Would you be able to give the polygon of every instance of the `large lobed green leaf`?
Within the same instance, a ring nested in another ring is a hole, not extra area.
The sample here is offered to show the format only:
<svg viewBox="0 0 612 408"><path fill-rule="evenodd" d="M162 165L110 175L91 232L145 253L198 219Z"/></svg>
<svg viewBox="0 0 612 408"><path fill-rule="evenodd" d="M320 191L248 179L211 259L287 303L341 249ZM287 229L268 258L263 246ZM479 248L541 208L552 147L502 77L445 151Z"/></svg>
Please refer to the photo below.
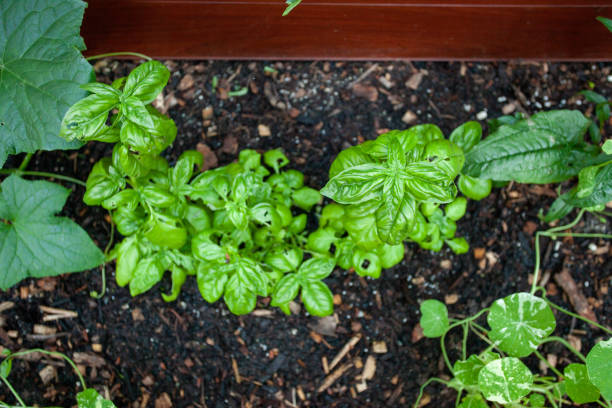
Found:
<svg viewBox="0 0 612 408"><path fill-rule="evenodd" d="M468 176L501 181L513 180L524 183L547 183L563 181L577 174L582 168L597 162L598 149L586 145L583 140L591 122L580 111L558 110L539 113L526 120L521 120L513 124L499 127L495 132L472 148L465 156L466 162L462 172Z"/></svg>
<svg viewBox="0 0 612 408"><path fill-rule="evenodd" d="M4 163L8 154L46 150L78 148L78 143L69 143L58 137L61 121L68 108L87 94L79 85L89 82L93 69L80 53L86 48L79 34L83 14L86 4L79 0L2 0L0 6L0 99L0 168Z"/></svg>
<svg viewBox="0 0 612 408"><path fill-rule="evenodd" d="M63 187L46 181L26 181L14 175L4 180L0 186L0 289L6 289L28 277L39 277L52 276L64 273L81 271L100 265L104 259L103 254L79 226L68 218L55 216L62 208L70 192Z"/></svg>

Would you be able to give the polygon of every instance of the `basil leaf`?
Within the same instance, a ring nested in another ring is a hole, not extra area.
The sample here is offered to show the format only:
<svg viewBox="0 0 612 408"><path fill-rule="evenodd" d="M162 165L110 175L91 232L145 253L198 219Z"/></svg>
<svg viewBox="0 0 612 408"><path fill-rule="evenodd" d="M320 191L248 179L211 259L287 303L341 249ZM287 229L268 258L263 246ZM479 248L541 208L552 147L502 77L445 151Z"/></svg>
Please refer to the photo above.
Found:
<svg viewBox="0 0 612 408"><path fill-rule="evenodd" d="M169 294L162 293L162 297L164 301L168 302L176 300L180 292L182 286L186 280L187 274L185 270L175 265L171 266L171 278L172 284L171 293Z"/></svg>
<svg viewBox="0 0 612 408"><path fill-rule="evenodd" d="M244 282L239 276L239 274L233 274L226 284L225 289L224 300L229 309L233 314L240 315L247 314L254 310L256 303L256 295L250 290L250 286L248 282Z"/></svg>
<svg viewBox="0 0 612 408"><path fill-rule="evenodd" d="M160 208L167 208L176 204L176 197L172 194L163 188L154 184L146 185L140 189L140 193L144 201L153 206Z"/></svg>
<svg viewBox="0 0 612 408"><path fill-rule="evenodd" d="M349 217L344 219L344 226L349 234L351 239L354 243L367 250L373 250L382 244L377 227L377 220L374 214L362 217Z"/></svg>
<svg viewBox="0 0 612 408"><path fill-rule="evenodd" d="M225 286L228 280L228 268L225 268L209 263L204 262L199 264L197 271L197 282L199 290L203 298L209 303L213 303L220 299L225 290Z"/></svg>
<svg viewBox="0 0 612 408"><path fill-rule="evenodd" d="M584 196L580 196L580 190L574 190L565 200L567 204L581 208L593 207L598 205L605 204L612 201L612 160L604 166L593 171L589 171L588 175L591 180L586 182L583 174L583 185L588 184L589 188L583 190ZM596 173L594 177L592 173ZM580 181L578 187L580 189Z"/></svg>
<svg viewBox="0 0 612 408"><path fill-rule="evenodd" d="M183 247L187 241L187 233L186 229L175 225L175 223L171 223L160 220L152 220L146 224L146 227L143 233L146 238L152 243L159 246L174 249L179 249Z"/></svg>
<svg viewBox="0 0 612 408"><path fill-rule="evenodd" d="M380 189L385 179L385 166L373 163L369 163L350 168L343 171L331 179L329 181L321 191L322 194L341 204L349 204L363 202L377 198L380 193Z"/></svg>
<svg viewBox="0 0 612 408"><path fill-rule="evenodd" d="M118 286L123 287L131 281L135 270L140 258L139 246L138 243L134 237L130 237L123 240L119 246L119 250L117 255L115 276Z"/></svg>
<svg viewBox="0 0 612 408"><path fill-rule="evenodd" d="M123 91L125 95L135 97L145 104L151 103L163 89L167 83L170 76L170 72L164 65L157 61L149 61L140 65L131 72L128 76Z"/></svg>
<svg viewBox="0 0 612 408"><path fill-rule="evenodd" d="M492 181L489 179L471 177L465 174L461 174L458 181L458 187L461 192L467 197L474 200L480 200L486 197L491 193L492 187Z"/></svg>
<svg viewBox="0 0 612 408"><path fill-rule="evenodd" d="M482 137L482 127L479 122L473 121L469 121L456 128L450 135L449 138L450 141L462 149L464 153L468 152L481 141Z"/></svg>
<svg viewBox="0 0 612 408"><path fill-rule="evenodd" d="M382 268L388 269L396 265L401 262L404 258L404 247L403 243L395 245L384 244L378 247L377 252L380 259Z"/></svg>
<svg viewBox="0 0 612 408"><path fill-rule="evenodd" d="M89 139L101 132L104 127L110 111L119 103L119 99L117 95L108 96L104 95L93 94L77 102L69 108L62 121L59 135L68 141Z"/></svg>
<svg viewBox="0 0 612 408"><path fill-rule="evenodd" d="M266 274L264 273L259 264L247 258L243 258L238 262L237 269L237 275L242 283L243 281L254 294L262 296L268 296L268 279Z"/></svg>
<svg viewBox="0 0 612 408"><path fill-rule="evenodd" d="M330 249L332 244L338 240L333 229L329 228L320 228L312 233L308 236L307 243L306 247L311 250L323 254L330 254L331 256Z"/></svg>
<svg viewBox="0 0 612 408"><path fill-rule="evenodd" d="M149 112L142 101L134 97L128 97L122 101L121 109L128 120L142 127L147 128L152 128L154 124L153 120Z"/></svg>
<svg viewBox="0 0 612 408"><path fill-rule="evenodd" d="M322 282L318 280L311 281L309 280L302 284L301 298L307 311L312 315L322 317L330 315L333 313L333 296L329 288Z"/></svg>
<svg viewBox="0 0 612 408"><path fill-rule="evenodd" d="M273 291L272 300L272 304L273 306L286 304L295 299L298 293L299 289L299 283L296 274L292 273L284 276L276 285Z"/></svg>
<svg viewBox="0 0 612 408"><path fill-rule="evenodd" d="M112 220L116 225L119 232L124 236L128 236L136 232L145 221L145 214L143 209L139 207L133 210L132 210L127 207L119 207L112 215Z"/></svg>
<svg viewBox="0 0 612 408"><path fill-rule="evenodd" d="M302 282L312 280L321 280L327 278L333 271L335 266L335 262L332 258L324 257L318 257L316 258L312 258L303 263L300 267L297 274L298 279Z"/></svg>
<svg viewBox="0 0 612 408"><path fill-rule="evenodd" d="M164 271L157 256L150 256L140 260L137 265L132 278L129 283L130 293L132 297L139 295L149 290L162 279Z"/></svg>
<svg viewBox="0 0 612 408"><path fill-rule="evenodd" d="M313 206L321 201L322 197L318 190L308 187L302 187L292 193L292 198L296 206L306 211L310 211Z"/></svg>
<svg viewBox="0 0 612 408"><path fill-rule="evenodd" d="M377 254L373 252L367 252L360 249L356 249L353 254L352 261L353 266L356 272L360 276L368 276L377 279L380 277L381 271L381 263L379 258Z"/></svg>
<svg viewBox="0 0 612 408"><path fill-rule="evenodd" d="M131 210L135 209L139 205L140 201L140 197L137 191L132 189L127 189L121 191L106 199L101 203L102 207L108 210L114 210L120 207L125 207Z"/></svg>
<svg viewBox="0 0 612 408"><path fill-rule="evenodd" d="M363 153L359 147L352 147L345 150L341 151L332 163L330 167L329 174L329 178L331 179L343 171L347 169L371 162L371 159L364 153Z"/></svg>
<svg viewBox="0 0 612 408"><path fill-rule="evenodd" d="M411 230L413 225L416 211L416 202L408 196L404 196L398 199L394 194L386 194L384 197L384 204L376 211L376 223L380 239L387 244L394 245L401 243L407 237Z"/></svg>
<svg viewBox="0 0 612 408"><path fill-rule="evenodd" d="M192 251L193 255L203 260L218 262L220 263L226 260L226 251L220 246L214 243L210 238L212 231L210 230L201 232L192 239Z"/></svg>
<svg viewBox="0 0 612 408"><path fill-rule="evenodd" d="M303 251L299 248L288 248L284 249L278 250L269 253L264 257L264 262L276 270L282 272L295 271L302 262L303 256Z"/></svg>
<svg viewBox="0 0 612 408"><path fill-rule="evenodd" d="M103 201L112 196L125 186L125 180L111 175L111 160L108 158L104 158L96 163L92 169L86 182L86 191L83 200L86 204L92 206L101 204Z"/></svg>
<svg viewBox="0 0 612 408"><path fill-rule="evenodd" d="M270 167L274 169L275 173L279 173L279 169L283 167L289 163L289 160L283 153L280 149L274 149L268 151L264 153L264 163Z"/></svg>

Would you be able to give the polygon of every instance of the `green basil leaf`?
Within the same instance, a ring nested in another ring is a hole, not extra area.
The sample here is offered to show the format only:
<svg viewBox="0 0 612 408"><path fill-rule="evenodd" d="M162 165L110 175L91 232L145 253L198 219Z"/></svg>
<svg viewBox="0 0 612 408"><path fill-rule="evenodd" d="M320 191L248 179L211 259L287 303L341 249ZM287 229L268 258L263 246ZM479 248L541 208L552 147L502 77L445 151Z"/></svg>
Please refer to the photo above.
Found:
<svg viewBox="0 0 612 408"><path fill-rule="evenodd" d="M239 277L240 281L247 285L250 291L257 295L264 296L268 296L268 278L259 265L259 264L247 258L243 258L239 260L237 267L237 276Z"/></svg>
<svg viewBox="0 0 612 408"><path fill-rule="evenodd" d="M478 384L481 391L487 400L503 404L510 404L518 401L529 393L533 384L534 376L530 371L518 358L512 357L505 357L491 362L486 365L480 370L478 378Z"/></svg>
<svg viewBox="0 0 612 408"><path fill-rule="evenodd" d="M292 213L290 208L278 202L274 207L280 219L280 223L283 228L291 224L293 217ZM267 222L268 223L272 222L272 217L266 217L269 218Z"/></svg>
<svg viewBox="0 0 612 408"><path fill-rule="evenodd" d="M414 222L416 210L416 202L408 196L397 197L393 194L385 194L383 205L376 211L376 223L380 239L387 244L394 245L401 243L407 237L411 230Z"/></svg>
<svg viewBox="0 0 612 408"><path fill-rule="evenodd" d="M523 120L511 125L502 126L466 154L466 163L462 173L474 177L504 181L513 180L523 183L547 183L563 181L577 174L583 166L591 164L598 152L583 146L583 138L591 122L578 111L559 110L539 113L527 120Z"/></svg>
<svg viewBox="0 0 612 408"><path fill-rule="evenodd" d="M570 364L564 368L565 385L566 391L573 402L580 404L584 404L597 401L600 397L600 391L590 381L586 365L582 364Z"/></svg>
<svg viewBox="0 0 612 408"><path fill-rule="evenodd" d="M329 226L336 230L343 231L343 219L345 215L345 211L343 206L335 203L331 203L323 207L319 221L319 226L324 227Z"/></svg>
<svg viewBox="0 0 612 408"><path fill-rule="evenodd" d="M467 197L474 200L480 200L486 197L491 193L492 187L492 181L489 179L477 178L468 176L464 174L461 174L458 181L458 187L461 192Z"/></svg>
<svg viewBox="0 0 612 408"><path fill-rule="evenodd" d="M116 143L120 141L120 130L116 127L103 126L101 130L97 133L90 137L82 139L84 141L99 141L105 143Z"/></svg>
<svg viewBox="0 0 612 408"><path fill-rule="evenodd" d="M278 217L277 222L280 223L281 221L276 210L271 204L267 203L259 203L249 209L249 218L256 221L261 224L268 225L272 223L274 217Z"/></svg>
<svg viewBox="0 0 612 408"><path fill-rule="evenodd" d="M103 130L110 111L118 104L119 100L116 96L105 96L93 94L79 101L70 107L63 119L60 130L60 136L69 141L90 139Z"/></svg>
<svg viewBox="0 0 612 408"><path fill-rule="evenodd" d="M333 272L335 265L334 259L327 257L316 257L308 260L301 265L298 271L297 276L301 282L313 280L321 280L326 278Z"/></svg>
<svg viewBox="0 0 612 408"><path fill-rule="evenodd" d="M289 163L289 159L284 155L280 149L274 149L268 151L264 153L264 163L268 166L274 169L275 173L279 173L279 169L283 167Z"/></svg>
<svg viewBox="0 0 612 408"><path fill-rule="evenodd" d="M289 231L295 234L301 233L305 229L307 222L307 215L305 214L301 214L293 218L288 228Z"/></svg>
<svg viewBox="0 0 612 408"><path fill-rule="evenodd" d="M153 220L152 222L148 222L144 231L144 236L153 244L163 247L175 249L179 249L183 247L187 241L187 233L186 228L178 227L173 223L169 223L159 220Z"/></svg>
<svg viewBox="0 0 612 408"><path fill-rule="evenodd" d="M281 174L284 179L284 184L286 184L289 188L293 189L297 189L303 186L304 182L304 175L299 171L292 169L290 169Z"/></svg>
<svg viewBox="0 0 612 408"><path fill-rule="evenodd" d="M499 349L514 357L525 357L532 353L541 342L545 338L553 332L556 325L554 316L548 304L542 299L527 293L521 292L496 300L491 307L487 318L490 328L489 337L498 344Z"/></svg>
<svg viewBox="0 0 612 408"><path fill-rule="evenodd" d="M350 168L343 171L328 181L320 193L339 203L346 204L358 203L368 201L379 197L381 187L386 177L385 172L386 167L382 165L372 163L368 163Z"/></svg>
<svg viewBox="0 0 612 408"><path fill-rule="evenodd" d="M172 194L163 188L156 185L150 184L146 185L140 189L140 193L143 199L149 204L156 207L161 208L167 208L176 205L177 201L176 197Z"/></svg>
<svg viewBox="0 0 612 408"><path fill-rule="evenodd" d="M371 159L358 147L352 147L345 150L341 151L332 163L330 167L329 174L329 178L331 179L343 171L347 169L361 165L370 163Z"/></svg>
<svg viewBox="0 0 612 408"><path fill-rule="evenodd" d="M384 244L377 249L377 253L381 263L382 268L388 269L396 265L401 262L404 258L404 247L403 243L395 245Z"/></svg>
<svg viewBox="0 0 612 408"><path fill-rule="evenodd" d="M128 146L132 149L141 152L145 152L149 151L152 144L149 134L145 129L133 122L127 121L122 126L120 132L120 139L122 143Z"/></svg>
<svg viewBox="0 0 612 408"><path fill-rule="evenodd" d="M137 125L146 128L152 128L154 125L153 119L144 104L141 100L135 97L128 97L123 100L121 105L121 109L126 118Z"/></svg>
<svg viewBox="0 0 612 408"><path fill-rule="evenodd" d="M146 104L151 103L163 89L167 83L170 76L170 72L164 65L157 61L149 61L140 65L131 72L128 76L123 91L125 95L135 97Z"/></svg>
<svg viewBox="0 0 612 408"><path fill-rule="evenodd" d="M423 330L424 337L433 338L440 337L448 331L449 326L448 315L448 311L446 307L441 301L430 299L421 303L420 308L421 313L420 324Z"/></svg>
<svg viewBox="0 0 612 408"><path fill-rule="evenodd" d="M85 45L79 33L86 3L76 0L69 0L57 2L25 0L2 0L0 4L0 15L2 19L2 34L0 40L0 116L2 123L0 127L0 167L2 167L8 154L23 152L33 153L39 150L74 149L79 147L78 143L68 143L58 136L63 116L71 105L87 95L78 85L91 81L93 69L82 55Z"/></svg>
<svg viewBox="0 0 612 408"><path fill-rule="evenodd" d="M296 206L306 211L310 211L312 207L321 201L322 197L318 190L308 187L302 187L292 193L292 198Z"/></svg>
<svg viewBox="0 0 612 408"><path fill-rule="evenodd" d="M286 304L295 299L298 293L299 289L299 283L296 274L291 273L284 276L275 286L272 297L272 301L271 303L273 306Z"/></svg>
<svg viewBox="0 0 612 408"><path fill-rule="evenodd" d="M132 189L127 189L121 191L106 199L101 203L102 207L108 210L114 210L120 207L126 207L131 210L135 209L139 205L140 201L140 197L137 191Z"/></svg>
<svg viewBox="0 0 612 408"><path fill-rule="evenodd" d="M245 170L253 170L261 166L261 155L254 150L250 149L242 149L239 154L239 163L242 164Z"/></svg>
<svg viewBox="0 0 612 408"><path fill-rule="evenodd" d="M333 313L333 296L329 288L322 282L318 280L309 280L302 283L301 299L307 311L312 315L322 317L330 315Z"/></svg>
<svg viewBox="0 0 612 408"><path fill-rule="evenodd" d="M209 303L213 303L220 299L225 290L225 286L228 280L228 276L229 268L205 262L198 265L196 278L199 290L203 298Z"/></svg>
<svg viewBox="0 0 612 408"><path fill-rule="evenodd" d="M461 237L457 238L454 238L449 240L445 240L446 243L451 249L455 254L463 254L468 252L469 250L469 244L465 238Z"/></svg>
<svg viewBox="0 0 612 408"><path fill-rule="evenodd" d="M0 183L0 288L4 290L26 278L52 276L85 270L98 266L105 260L103 254L91 240L85 231L68 218L56 216L62 209L71 191L61 186L45 181L26 181L15 175L11 175Z"/></svg>
<svg viewBox="0 0 612 408"><path fill-rule="evenodd" d="M146 215L141 207L137 207L136 209L132 210L127 207L119 207L112 215L112 220L116 225L117 229L122 235L127 236L134 234L140 227L144 223Z"/></svg>
<svg viewBox="0 0 612 408"><path fill-rule="evenodd" d="M452 202L446 205L444 210L447 218L451 220L456 221L463 217L465 215L467 207L467 199L464 197L458 197Z"/></svg>
<svg viewBox="0 0 612 408"><path fill-rule="evenodd" d="M296 271L298 267L301 263L303 258L303 251L299 248L284 248L286 249L276 250L265 255L264 262L276 270L283 272Z"/></svg>
<svg viewBox="0 0 612 408"><path fill-rule="evenodd" d="M87 205L92 206L99 205L106 199L112 196L125 186L125 180L111 175L111 160L108 158L104 158L95 164L90 173L86 182L86 191L83 200Z"/></svg>
<svg viewBox="0 0 612 408"><path fill-rule="evenodd" d="M377 225L377 220L374 214L362 217L344 217L344 226L349 234L352 241L359 246L366 250L373 250L381 246L382 242L379 236Z"/></svg>
<svg viewBox="0 0 612 408"><path fill-rule="evenodd" d="M306 247L310 250L323 254L327 254L331 255L330 251L332 244L338 240L333 229L329 228L321 228L311 233L308 237Z"/></svg>
<svg viewBox="0 0 612 408"><path fill-rule="evenodd" d="M111 98L115 98L118 102L119 96L122 94L118 90L109 85L103 83L95 82L87 83L79 86L80 88L85 90L90 93Z"/></svg>
<svg viewBox="0 0 612 408"><path fill-rule="evenodd" d="M612 155L612 139L607 139L602 146L602 148L603 152L609 155Z"/></svg>
<svg viewBox="0 0 612 408"><path fill-rule="evenodd" d="M164 271L157 256L150 256L140 260L137 265L132 278L129 283L130 293L132 297L139 295L149 290L162 279Z"/></svg>
<svg viewBox="0 0 612 408"><path fill-rule="evenodd" d="M210 216L206 209L200 207L195 205L187 205L185 208L184 218L193 229L194 231L193 235L208 229L212 227Z"/></svg>
<svg viewBox="0 0 612 408"><path fill-rule="evenodd" d="M171 293L169 294L162 293L162 297L164 301L168 302L176 300L185 281L186 281L187 273L184 269L174 265L171 268L171 278L172 284Z"/></svg>
<svg viewBox="0 0 612 408"><path fill-rule="evenodd" d="M449 138L450 142L451 142L458 146L462 149L464 153L468 152L481 141L482 137L482 127L479 122L473 121L469 121L456 128L450 135Z"/></svg>
<svg viewBox="0 0 612 408"><path fill-rule="evenodd" d="M602 167L598 169L597 173L589 184L590 188L584 192L589 194L584 196L579 196L578 191L574 191L564 200L570 205L581 208L594 207L598 205L604 205L612 200L612 160ZM591 173L589 177L593 177Z"/></svg>
<svg viewBox="0 0 612 408"><path fill-rule="evenodd" d="M586 364L589 378L592 384L598 388L605 400L612 400L612 338L598 343L588 352L586 359Z"/></svg>
<svg viewBox="0 0 612 408"><path fill-rule="evenodd" d="M243 281L239 276L239 274L233 274L225 286L224 300L229 309L233 314L240 315L248 314L253 311L256 305L257 297L250 289L249 283Z"/></svg>
<svg viewBox="0 0 612 408"><path fill-rule="evenodd" d="M119 167L124 175L136 178L143 177L149 173L149 168L143 165L141 156L135 153L131 152L127 146L122 144L117 144L113 150L113 163L118 163L117 169Z"/></svg>
<svg viewBox="0 0 612 408"><path fill-rule="evenodd" d="M361 249L356 249L353 254L352 261L353 266L356 272L360 276L368 276L377 279L379 278L382 270L380 260L378 256L375 252L367 252Z"/></svg>
<svg viewBox="0 0 612 408"><path fill-rule="evenodd" d="M172 171L172 183L174 187L187 184L193 175L194 170L194 166L202 167L203 161L203 157L201 153L191 150L183 152Z"/></svg>
<svg viewBox="0 0 612 408"><path fill-rule="evenodd" d="M213 242L210 237L212 232L211 230L206 230L195 236L192 240L192 253L197 257L203 260L216 262L220 263L226 260L226 250Z"/></svg>
<svg viewBox="0 0 612 408"><path fill-rule="evenodd" d="M76 397L77 399L78 408L116 408L112 401L105 399L97 393L99 392L92 388L88 388L83 391L78 393Z"/></svg>
<svg viewBox="0 0 612 408"><path fill-rule="evenodd" d="M123 287L131 281L137 265L140 259L140 254L138 242L136 241L135 237L128 237L119 244L119 250L117 255L115 276L118 286Z"/></svg>

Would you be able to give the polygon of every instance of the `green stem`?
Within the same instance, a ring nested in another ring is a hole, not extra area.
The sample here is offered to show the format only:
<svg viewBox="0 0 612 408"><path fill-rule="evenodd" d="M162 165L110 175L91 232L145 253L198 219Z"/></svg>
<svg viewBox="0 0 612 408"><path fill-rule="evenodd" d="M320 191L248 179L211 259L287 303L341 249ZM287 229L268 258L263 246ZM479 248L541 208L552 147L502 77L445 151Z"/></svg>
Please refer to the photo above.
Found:
<svg viewBox="0 0 612 408"><path fill-rule="evenodd" d="M551 336L549 337L544 339L541 343L542 344L555 341L560 343L563 345L585 363L586 363L586 359L583 354L578 351L572 346L564 339L560 337L556 336Z"/></svg>
<svg viewBox="0 0 612 408"><path fill-rule="evenodd" d="M115 227L114 223L110 217L111 221L110 220L111 228L109 241L106 246L104 252L104 256L105 260L101 267L101 271L102 287L100 294L96 290L90 292L90 297L97 299L101 299L104 295L106 291L106 278L105 269L107 256L110 249L114 241L114 237ZM111 215L109 211L109 218Z"/></svg>
<svg viewBox="0 0 612 408"><path fill-rule="evenodd" d="M586 323L598 328L603 331L611 335L612 335L612 330L591 320L580 315L569 311L560 306L559 306L547 299L547 298L543 297L546 302L552 307L560 311L565 314L580 320Z"/></svg>
<svg viewBox="0 0 612 408"><path fill-rule="evenodd" d="M108 57L119 56L133 56L141 58L151 62L152 58L144 54L139 53L135 52L125 51L127 52L115 52L100 54L88 57L85 59L88 61L95 59L99 59Z"/></svg>
<svg viewBox="0 0 612 408"><path fill-rule="evenodd" d="M558 237L568 237L589 238L593 238L612 239L612 234L590 233L558 233L554 234L548 235L545 236Z"/></svg>
<svg viewBox="0 0 612 408"><path fill-rule="evenodd" d="M489 308L483 309L473 316L464 319L456 322L450 325L446 332L440 337L440 344L444 360L450 372L454 375L453 369L448 356L445 346L445 342L446 334L454 328L473 321L479 318L484 313L488 312Z"/></svg>
<svg viewBox="0 0 612 408"><path fill-rule="evenodd" d="M43 349L37 348L27 350L10 354L7 358L13 359L14 358L38 352L47 355L58 358L64 359L73 369L77 375L82 386L85 391L87 388L85 381L82 375L78 369L76 365L69 357L62 353L58 352L48 351Z"/></svg>
<svg viewBox="0 0 612 408"><path fill-rule="evenodd" d="M22 171L26 169L29 163L33 156L33 153L27 153L22 162L18 168L18 170Z"/></svg>
<svg viewBox="0 0 612 408"><path fill-rule="evenodd" d="M40 177L53 178L66 181L86 187L86 183L80 180L70 177L52 173L35 171L22 171L18 169L0 169L0 174L10 175L13 174L27 176L36 176Z"/></svg>
<svg viewBox="0 0 612 408"><path fill-rule="evenodd" d="M470 325L469 321L468 323L464 323L462 326L463 330L462 352L462 360L466 360L467 356L467 346L468 330Z"/></svg>
<svg viewBox="0 0 612 408"><path fill-rule="evenodd" d="M540 236L553 236L552 233L560 231L564 231L569 229L577 225L586 210L585 209L581 209L576 219L568 224L556 227L551 228L545 231L540 231L536 232L535 237L535 261L531 294L535 294L539 277L541 257L540 254L540 245L539 240Z"/></svg>
<svg viewBox="0 0 612 408"><path fill-rule="evenodd" d="M560 378L564 378L563 374L551 364L548 361L541 353L536 350L535 349L534 353L538 358L539 359L543 362Z"/></svg>
<svg viewBox="0 0 612 408"><path fill-rule="evenodd" d="M416 401L414 405L413 406L414 408L418 408L419 404L424 392L424 390L427 386L433 382L438 382L447 386L448 386L448 382L439 378L435 377L432 377L427 380L420 388L420 390Z"/></svg>
<svg viewBox="0 0 612 408"><path fill-rule="evenodd" d="M20 403L22 407L26 407L26 405L19 395L10 383L7 378L3 377L0 377L15 397L18 402Z"/></svg>

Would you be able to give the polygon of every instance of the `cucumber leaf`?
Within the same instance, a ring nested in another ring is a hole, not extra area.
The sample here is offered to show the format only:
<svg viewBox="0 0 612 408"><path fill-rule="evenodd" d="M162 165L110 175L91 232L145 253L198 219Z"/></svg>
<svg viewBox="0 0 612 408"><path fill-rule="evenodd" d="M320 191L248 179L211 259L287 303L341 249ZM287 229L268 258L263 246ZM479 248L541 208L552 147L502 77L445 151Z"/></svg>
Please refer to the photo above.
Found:
<svg viewBox="0 0 612 408"><path fill-rule="evenodd" d="M71 105L86 96L87 92L78 86L89 81L93 75L92 68L80 53L86 48L79 32L86 3L79 0L51 1L27 0L5 0L0 3L0 33L0 81L0 132L0 168L4 163L8 154L41 150L70 149L77 148L80 143L73 142L69 143L58 136L63 116Z"/></svg>
<svg viewBox="0 0 612 408"><path fill-rule="evenodd" d="M68 218L55 216L63 207L70 191L64 187L45 181L27 181L13 175L3 181L0 188L0 288L4 290L29 277L42 277L86 270L100 265L104 260L103 254L91 240L85 231Z"/></svg>

